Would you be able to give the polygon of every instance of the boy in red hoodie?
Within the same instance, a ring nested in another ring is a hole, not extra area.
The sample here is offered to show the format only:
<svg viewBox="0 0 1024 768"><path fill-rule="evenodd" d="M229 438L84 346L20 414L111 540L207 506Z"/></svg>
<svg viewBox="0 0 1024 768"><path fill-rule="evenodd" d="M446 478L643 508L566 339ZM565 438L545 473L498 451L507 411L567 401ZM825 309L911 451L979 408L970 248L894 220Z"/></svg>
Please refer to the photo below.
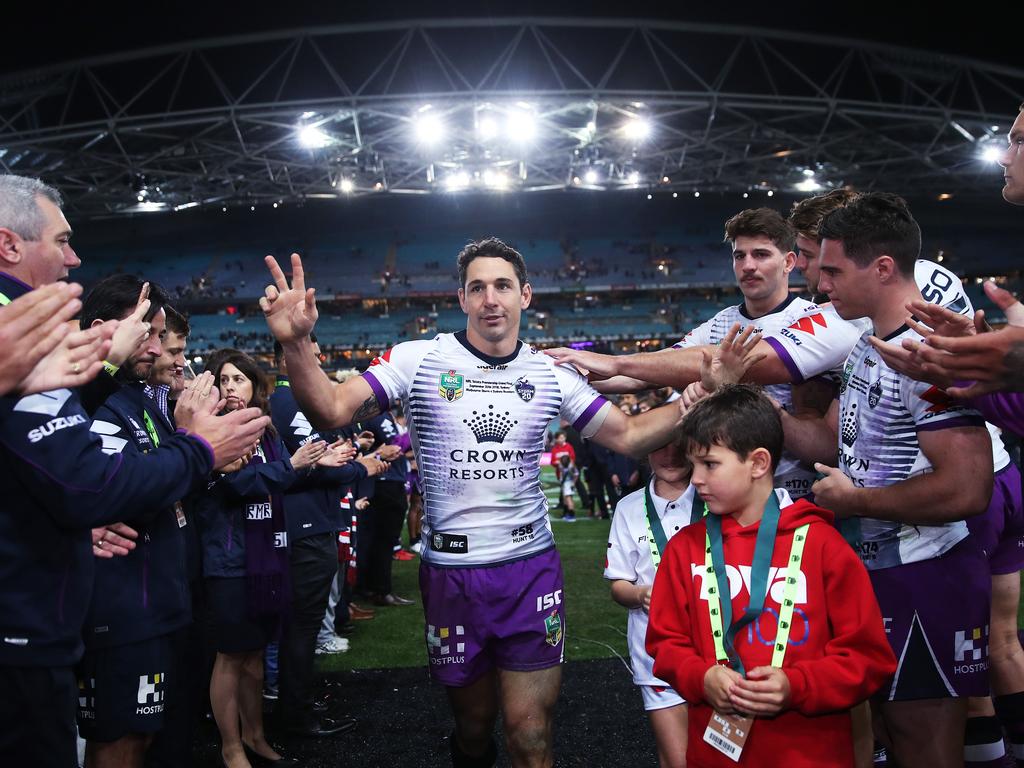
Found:
<svg viewBox="0 0 1024 768"><path fill-rule="evenodd" d="M867 573L852 549L832 526L832 514L804 500L793 503L785 491L773 489L772 475L782 452L784 430L771 403L755 386L728 386L695 406L682 423L693 468L692 481L711 513L703 521L685 528L669 542L653 588L646 645L655 660L654 674L667 682L689 702L688 767L731 766L737 761L746 766L854 766L849 709L876 692L896 670L896 660L885 637L882 619ZM719 600L728 590L730 601Z"/></svg>

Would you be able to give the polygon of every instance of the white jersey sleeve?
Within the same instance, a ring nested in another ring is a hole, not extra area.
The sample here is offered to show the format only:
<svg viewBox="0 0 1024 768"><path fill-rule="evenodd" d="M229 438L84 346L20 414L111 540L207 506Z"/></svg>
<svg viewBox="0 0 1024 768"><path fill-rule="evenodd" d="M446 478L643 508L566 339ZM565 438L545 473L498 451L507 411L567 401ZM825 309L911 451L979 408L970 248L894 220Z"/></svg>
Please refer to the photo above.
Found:
<svg viewBox="0 0 1024 768"><path fill-rule="evenodd" d="M593 388L581 374L573 368L565 365L557 365L553 367L555 377L562 394L560 409L560 416L570 422L583 438L589 438L598 432L608 414L608 409L612 407L610 402Z"/></svg>
<svg viewBox="0 0 1024 768"><path fill-rule="evenodd" d="M374 359L362 376L370 385L377 399L381 412L389 411L391 400L406 398L412 386L416 371L424 357L434 347L434 342L422 340L401 343L390 348L382 355Z"/></svg>
<svg viewBox="0 0 1024 768"><path fill-rule="evenodd" d="M648 545L642 553L636 540L636 534L632 529L636 524L632 518L643 514L645 489L640 489L628 495L618 502L609 534L604 578L610 580L623 580L634 583L638 580L638 559L642 554L650 558L650 549Z"/></svg>
<svg viewBox="0 0 1024 768"><path fill-rule="evenodd" d="M978 412L968 407L961 401L954 400L941 389L928 383L914 380L904 376L899 379L901 400L905 408L909 411L918 432L931 431L960 426L971 426L984 427L984 421Z"/></svg>
<svg viewBox="0 0 1024 768"><path fill-rule="evenodd" d="M800 383L812 378L841 368L847 357L861 336L861 329L841 318L830 304L823 307L813 306L788 326L781 329L764 339L774 350L789 372L794 383Z"/></svg>

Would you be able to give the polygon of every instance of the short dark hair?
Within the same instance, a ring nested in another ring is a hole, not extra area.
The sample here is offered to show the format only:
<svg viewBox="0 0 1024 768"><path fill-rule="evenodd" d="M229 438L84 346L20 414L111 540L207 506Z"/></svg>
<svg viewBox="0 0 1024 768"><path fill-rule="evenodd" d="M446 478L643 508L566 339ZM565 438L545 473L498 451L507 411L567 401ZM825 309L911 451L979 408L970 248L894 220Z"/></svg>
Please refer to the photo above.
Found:
<svg viewBox="0 0 1024 768"><path fill-rule="evenodd" d="M191 331L188 317L180 312L170 305L165 304L164 308L166 315L166 327L168 331L182 336L187 338Z"/></svg>
<svg viewBox="0 0 1024 768"><path fill-rule="evenodd" d="M512 264L521 288L527 283L527 271L524 258L519 252L496 237L490 237L481 240L468 243L458 255L457 260L458 275L460 287L465 287L468 267L473 260L480 257L489 257L500 258Z"/></svg>
<svg viewBox="0 0 1024 768"><path fill-rule="evenodd" d="M824 217L833 211L848 204L861 194L849 188L841 188L798 201L794 204L789 215L788 220L796 234L815 240L819 239L819 228Z"/></svg>
<svg viewBox="0 0 1024 768"><path fill-rule="evenodd" d="M96 284L86 297L83 303L80 324L82 328L87 328L97 319L104 321L121 319L135 310L144 280L134 275L118 274L106 277ZM149 322L167 303L167 296L161 287L150 281L149 297L151 304L150 308L144 319Z"/></svg>
<svg viewBox="0 0 1024 768"><path fill-rule="evenodd" d="M860 195L845 206L838 208L826 216L819 227L820 240L835 240L842 243L847 257L860 267L865 267L881 255L890 255L902 275L912 277L921 249L921 230L903 198L891 193L873 192Z"/></svg>
<svg viewBox="0 0 1024 768"><path fill-rule="evenodd" d="M734 243L739 236L755 237L762 236L769 238L774 245L785 253L793 251L795 247L795 234L791 226L777 211L767 208L759 208L743 210L726 221L724 240Z"/></svg>
<svg viewBox="0 0 1024 768"><path fill-rule="evenodd" d="M696 449L708 450L715 445L722 446L744 458L757 448L764 448L770 452L773 473L778 466L783 451L784 435L781 420L773 405L758 386L749 384L736 384L723 387L712 395L697 403L686 415L681 426L688 454Z"/></svg>

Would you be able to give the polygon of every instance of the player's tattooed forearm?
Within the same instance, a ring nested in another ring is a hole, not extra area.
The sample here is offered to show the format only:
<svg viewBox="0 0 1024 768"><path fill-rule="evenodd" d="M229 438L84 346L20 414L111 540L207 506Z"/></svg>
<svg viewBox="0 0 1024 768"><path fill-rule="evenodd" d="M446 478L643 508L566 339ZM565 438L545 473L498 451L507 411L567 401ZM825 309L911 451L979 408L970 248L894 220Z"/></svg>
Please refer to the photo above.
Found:
<svg viewBox="0 0 1024 768"><path fill-rule="evenodd" d="M381 411L375 395L371 395L361 404L352 417L352 422L359 422L373 417L381 413Z"/></svg>

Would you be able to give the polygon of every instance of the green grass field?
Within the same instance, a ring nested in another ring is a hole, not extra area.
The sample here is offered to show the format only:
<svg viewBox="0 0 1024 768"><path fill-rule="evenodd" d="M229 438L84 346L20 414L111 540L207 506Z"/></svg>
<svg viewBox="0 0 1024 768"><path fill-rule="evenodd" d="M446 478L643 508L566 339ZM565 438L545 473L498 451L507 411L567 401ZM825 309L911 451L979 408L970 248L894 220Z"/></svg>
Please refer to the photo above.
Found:
<svg viewBox="0 0 1024 768"><path fill-rule="evenodd" d="M574 524L562 522L556 509L552 524L563 565L565 580L566 640L566 659L570 661L628 655L626 644L626 610L611 601L608 582L602 578L610 521L581 518ZM358 622L356 631L349 636L350 650L344 654L317 657L323 669L332 671L425 666L426 660L423 632L423 617L417 578L419 564L417 560L393 563L394 590L397 594L415 599L417 606L394 608L378 608L374 620ZM557 488L552 470L546 467L542 470L542 482L553 507L557 504Z"/></svg>

